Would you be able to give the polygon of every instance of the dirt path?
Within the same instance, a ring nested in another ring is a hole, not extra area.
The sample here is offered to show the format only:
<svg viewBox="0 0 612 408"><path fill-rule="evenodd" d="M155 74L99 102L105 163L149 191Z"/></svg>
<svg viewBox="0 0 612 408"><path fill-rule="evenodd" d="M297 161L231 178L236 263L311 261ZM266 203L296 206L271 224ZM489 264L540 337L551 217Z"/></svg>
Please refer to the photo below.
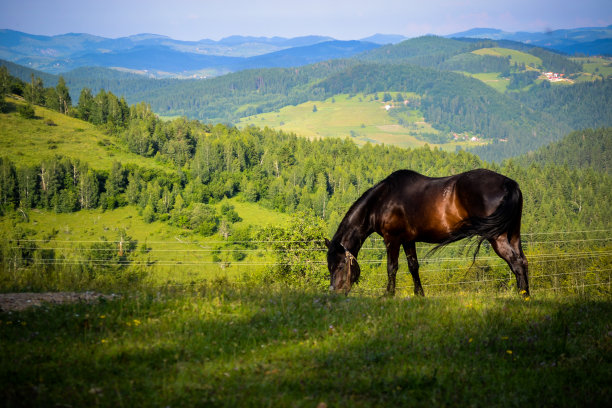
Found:
<svg viewBox="0 0 612 408"><path fill-rule="evenodd" d="M106 295L90 291L86 292L57 292L35 293L0 293L0 310L5 312L12 311L19 311L24 310L30 307L39 306L44 303L57 304L68 303L85 302L90 303L95 302L101 299L111 300L116 299L119 295Z"/></svg>

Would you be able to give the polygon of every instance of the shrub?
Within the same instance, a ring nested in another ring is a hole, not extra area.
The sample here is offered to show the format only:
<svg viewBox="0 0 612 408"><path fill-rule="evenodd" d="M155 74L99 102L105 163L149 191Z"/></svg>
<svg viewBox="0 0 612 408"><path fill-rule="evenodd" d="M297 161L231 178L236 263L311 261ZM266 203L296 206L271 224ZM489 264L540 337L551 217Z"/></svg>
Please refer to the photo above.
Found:
<svg viewBox="0 0 612 408"><path fill-rule="evenodd" d="M264 241L270 241L270 246L274 251L276 259L275 265L264 276L264 280L282 282L292 286L314 286L320 288L325 288L329 285L327 269L324 265L325 258L323 248L326 228L323 220L311 214L296 213L287 227L279 227L271 226L261 230L260 239Z"/></svg>
<svg viewBox="0 0 612 408"><path fill-rule="evenodd" d="M17 109L20 116L26 119L31 119L35 118L35 111L32 105L31 104L28 104L24 105L19 105Z"/></svg>

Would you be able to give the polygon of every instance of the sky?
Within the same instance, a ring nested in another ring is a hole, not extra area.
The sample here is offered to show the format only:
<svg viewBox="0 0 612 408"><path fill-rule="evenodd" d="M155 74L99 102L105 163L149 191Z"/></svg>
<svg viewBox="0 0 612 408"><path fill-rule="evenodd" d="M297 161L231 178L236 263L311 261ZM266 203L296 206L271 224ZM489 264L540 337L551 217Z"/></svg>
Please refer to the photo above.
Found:
<svg viewBox="0 0 612 408"><path fill-rule="evenodd" d="M429 34L443 35L456 33L472 28L496 28L511 32L522 31L539 32L567 28L608 26L612 24L612 0L366 0L146 0L0 0L0 29L10 29L40 35L56 35L68 33L85 33L111 38L116 38L143 33L151 33L165 35L178 40L220 39L231 35L296 37L307 35L321 35L343 40L364 38L377 33L396 34L413 37Z"/></svg>

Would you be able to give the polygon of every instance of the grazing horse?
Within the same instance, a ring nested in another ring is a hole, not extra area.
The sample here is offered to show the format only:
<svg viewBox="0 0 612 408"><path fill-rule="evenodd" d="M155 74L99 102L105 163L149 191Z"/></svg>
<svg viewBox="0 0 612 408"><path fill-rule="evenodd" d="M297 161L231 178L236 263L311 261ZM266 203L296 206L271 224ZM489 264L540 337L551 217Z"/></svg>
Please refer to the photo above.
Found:
<svg viewBox="0 0 612 408"><path fill-rule="evenodd" d="M480 236L474 259L483 241L488 240L497 255L506 261L516 278L518 289L523 296L529 296L527 269L529 264L521 248L520 229L522 206L522 194L517 183L513 180L490 170L478 169L447 177L431 178L409 170L398 170L365 192L349 209L332 240L324 240L328 249L327 258L332 290L348 294L352 284L357 282L361 271L356 259L360 249L368 236L375 232L382 236L387 250L387 272L388 276L387 293L392 296L395 292L396 277L400 247L403 247L414 283L415 295L424 295L418 272L419 267L415 242L437 243L435 249L467 237Z"/></svg>

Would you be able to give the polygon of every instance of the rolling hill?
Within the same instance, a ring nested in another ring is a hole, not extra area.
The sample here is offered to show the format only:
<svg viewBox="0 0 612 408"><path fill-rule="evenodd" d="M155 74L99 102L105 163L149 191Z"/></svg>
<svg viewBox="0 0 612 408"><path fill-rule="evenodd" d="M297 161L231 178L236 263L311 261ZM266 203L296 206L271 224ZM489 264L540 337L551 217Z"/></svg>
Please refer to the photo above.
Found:
<svg viewBox="0 0 612 408"><path fill-rule="evenodd" d="M448 141L453 134L465 134L487 141L488 145L479 147L475 151L487 160L497 160L523 153L560 138L563 134L585 127L610 126L611 116L607 93L608 82L594 79L607 77L605 62L584 72L583 59L570 59L543 49L507 40L446 39L441 37L425 36L381 47L359 42L326 42L284 50L276 53L241 59L255 65L292 65L308 61L309 55L315 58L329 58L340 53L357 54L350 58L329 60L291 68L244 69L237 72L205 80L149 79L133 73L99 68L80 68L64 75L75 102L81 88L88 87L94 92L104 89L125 97L130 104L146 100L158 114L169 117L185 116L207 122L236 123L243 118L302 104L311 106L340 94L348 95L387 92L412 93L417 96L415 107L432 130L431 134L440 134ZM561 73L577 81L592 81L569 86L553 85L536 78L541 70ZM404 146L415 142L408 136L418 136L417 132L402 133L406 129L399 129L405 140L395 135L392 142ZM22 78L29 82L30 69L20 69ZM170 57L161 60L158 69L173 63Z"/></svg>

